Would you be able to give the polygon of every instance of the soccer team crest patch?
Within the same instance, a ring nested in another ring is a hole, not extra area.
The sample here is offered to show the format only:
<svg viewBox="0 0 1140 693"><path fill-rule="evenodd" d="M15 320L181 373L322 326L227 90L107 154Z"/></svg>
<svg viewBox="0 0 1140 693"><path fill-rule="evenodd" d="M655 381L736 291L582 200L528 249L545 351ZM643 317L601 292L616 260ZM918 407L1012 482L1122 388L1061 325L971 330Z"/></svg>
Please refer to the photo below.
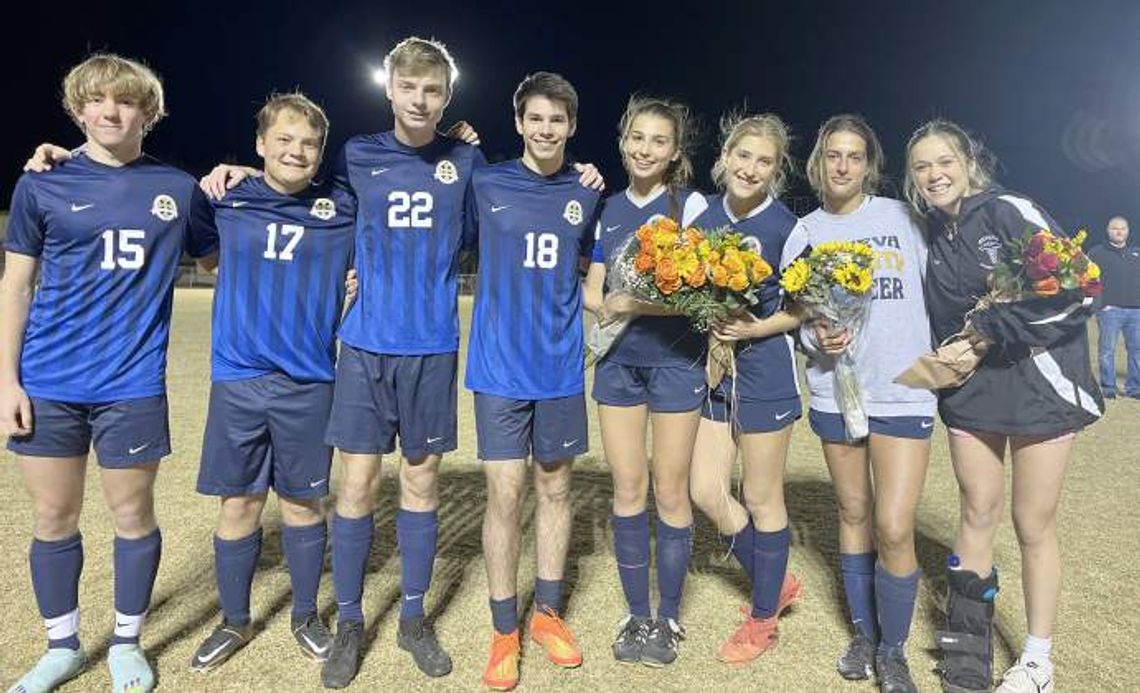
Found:
<svg viewBox="0 0 1140 693"><path fill-rule="evenodd" d="M450 160L442 160L437 163L434 175L434 178L442 183L449 185L455 183L458 179L458 172L456 167Z"/></svg>
<svg viewBox="0 0 1140 693"><path fill-rule="evenodd" d="M311 216L315 217L323 221L328 221L336 216L336 208L334 202L328 198L317 198L314 202L310 212Z"/></svg>
<svg viewBox="0 0 1140 693"><path fill-rule="evenodd" d="M576 200L570 200L566 205L562 216L571 224L578 225L583 222L583 209L581 203Z"/></svg>
<svg viewBox="0 0 1140 693"><path fill-rule="evenodd" d="M170 195L164 194L160 194L153 199L151 213L163 221L169 222L178 217L178 211L176 202Z"/></svg>

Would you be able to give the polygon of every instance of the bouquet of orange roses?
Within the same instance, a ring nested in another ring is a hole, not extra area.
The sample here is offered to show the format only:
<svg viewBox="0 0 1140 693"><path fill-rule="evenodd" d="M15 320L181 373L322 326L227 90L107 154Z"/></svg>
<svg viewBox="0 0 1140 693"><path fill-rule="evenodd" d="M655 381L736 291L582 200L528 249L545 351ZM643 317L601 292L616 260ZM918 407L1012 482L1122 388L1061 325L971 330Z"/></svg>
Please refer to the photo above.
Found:
<svg viewBox="0 0 1140 693"><path fill-rule="evenodd" d="M673 219L658 217L642 226L614 256L612 266L607 269L607 283L610 291L625 291L638 300L663 306L687 317L697 331L708 333L710 322L726 318L732 313L755 304L758 300L756 293L762 281L772 275L773 270L760 254L760 250L727 227L709 230L692 227L683 228ZM595 325L588 340L593 362L602 357L633 318L628 317ZM711 389L716 386L733 365L733 347L710 336L707 381Z"/></svg>
<svg viewBox="0 0 1140 693"><path fill-rule="evenodd" d="M923 356L895 381L911 387L930 389L956 387L965 383L977 368L989 347L988 340L972 325L971 318L977 311L989 310L1000 311L1000 316L1007 324L1052 322L1083 305L1087 305L1103 292L1099 267L1081 250L1088 233L1081 229L1073 238L1055 234L1047 229L1030 230L1007 244L1007 258L995 266L988 279L990 290L967 315L962 331L950 337L935 352Z"/></svg>
<svg viewBox="0 0 1140 693"><path fill-rule="evenodd" d="M806 310L808 318L827 320L834 329L851 331L853 338L862 327L870 305L875 254L870 246L861 242L833 241L819 244L803 257L796 259L783 272L780 282L782 289ZM834 360L835 399L843 415L847 433L853 441L868 435L869 424L850 346Z"/></svg>

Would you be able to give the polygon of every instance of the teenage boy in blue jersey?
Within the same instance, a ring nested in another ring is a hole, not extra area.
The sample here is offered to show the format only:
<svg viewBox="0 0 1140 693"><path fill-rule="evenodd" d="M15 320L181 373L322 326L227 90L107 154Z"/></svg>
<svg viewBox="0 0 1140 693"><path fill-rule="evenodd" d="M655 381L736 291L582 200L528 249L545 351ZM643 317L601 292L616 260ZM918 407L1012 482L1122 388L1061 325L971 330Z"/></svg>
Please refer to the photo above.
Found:
<svg viewBox="0 0 1140 693"><path fill-rule="evenodd" d="M529 628L530 637L542 646L550 662L563 667L580 666L583 654L561 616L561 589L571 523L570 484L572 459L587 450L588 436L584 394L581 274L591 250L600 193L583 188L566 162L565 146L576 130L578 98L573 86L559 75L541 71L525 78L514 94L516 128L524 143L522 158L478 169L473 176L473 215L477 220L480 266L467 363L466 386L474 392L479 459L484 463L488 494L483 530L483 547L488 577L493 627L492 648L483 679L488 688L507 691L517 685L520 650L517 595L517 572L521 538L520 516L529 476L533 476L536 496L537 575L534 612ZM527 462L532 456L536 463L529 471Z"/></svg>
<svg viewBox="0 0 1140 693"><path fill-rule="evenodd" d="M79 673L87 661L79 639L78 583L84 561L79 525L89 448L94 446L104 493L114 524L115 625L107 658L114 690L151 691L156 679L138 642L161 555L161 537L154 511L153 488L159 460L170 453L165 367L174 282L183 250L198 258L214 253L218 244L209 205L193 178L142 153L143 138L164 114L162 83L142 64L113 55L95 55L71 70L63 82L64 106L86 136L85 150L56 172L22 175L13 194L6 246L6 268L0 287L0 433L6 434L32 499L34 518L30 563L34 593L48 632L48 652L12 688L23 693L49 691Z"/></svg>

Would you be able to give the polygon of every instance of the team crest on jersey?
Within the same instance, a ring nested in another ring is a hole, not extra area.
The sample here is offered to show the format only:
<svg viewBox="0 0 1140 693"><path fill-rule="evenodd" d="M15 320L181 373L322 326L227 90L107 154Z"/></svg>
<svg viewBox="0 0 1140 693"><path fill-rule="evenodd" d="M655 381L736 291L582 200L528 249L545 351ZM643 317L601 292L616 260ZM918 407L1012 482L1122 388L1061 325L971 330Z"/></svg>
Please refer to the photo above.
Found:
<svg viewBox="0 0 1140 693"><path fill-rule="evenodd" d="M323 221L328 221L336 216L336 209L335 204L330 198L317 198L314 202L310 212L311 215Z"/></svg>
<svg viewBox="0 0 1140 693"><path fill-rule="evenodd" d="M458 179L458 172L456 167L450 160L442 160L437 163L434 175L434 178L442 183L449 185L455 183Z"/></svg>
<svg viewBox="0 0 1140 693"><path fill-rule="evenodd" d="M173 220L178 217L178 211L176 202L170 195L164 194L160 194L153 199L151 213L163 221L168 222Z"/></svg>
<svg viewBox="0 0 1140 693"><path fill-rule="evenodd" d="M573 225L580 225L583 221L583 209L581 203L576 200L570 200L566 205L563 214L564 219Z"/></svg>
<svg viewBox="0 0 1140 693"><path fill-rule="evenodd" d="M979 252L987 259L989 264L984 264L980 265L985 269L992 269L997 265L1003 245L999 238L993 235L984 235L978 239L977 247Z"/></svg>

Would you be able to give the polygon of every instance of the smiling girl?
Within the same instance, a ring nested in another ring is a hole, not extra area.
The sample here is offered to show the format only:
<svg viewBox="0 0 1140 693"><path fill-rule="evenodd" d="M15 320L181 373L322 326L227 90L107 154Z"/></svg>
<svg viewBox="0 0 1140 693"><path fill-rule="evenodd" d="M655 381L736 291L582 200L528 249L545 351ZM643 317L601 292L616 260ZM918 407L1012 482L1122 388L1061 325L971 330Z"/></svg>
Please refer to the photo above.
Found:
<svg viewBox="0 0 1140 693"><path fill-rule="evenodd" d="M1085 323L1091 312L1091 300L1076 303L1063 297L1031 303L1026 309L1041 313L1030 320L1012 320L1007 311L973 310L977 297L988 293L987 279L1005 245L1031 228L1061 233L1059 226L1031 200L993 185L983 149L960 125L939 119L923 125L912 136L907 146L906 197L925 217L929 241L926 299L935 340L940 342L961 330L967 317L981 337L976 343L986 353L974 375L963 386L938 391L940 416L948 428L950 453L961 495L960 524L950 561L947 629L936 636L942 655L941 671L945 687L954 691L990 690L992 671L992 621L998 581L994 562L994 540L1004 499L1004 461L1007 444L1012 458L1012 515L1021 553L1028 635L1022 654L1004 676L999 691L1009 693L1053 691L1053 666L1049 655L1062 573L1056 529L1056 511L1077 431L1100 418L1104 404L1091 372Z"/></svg>

